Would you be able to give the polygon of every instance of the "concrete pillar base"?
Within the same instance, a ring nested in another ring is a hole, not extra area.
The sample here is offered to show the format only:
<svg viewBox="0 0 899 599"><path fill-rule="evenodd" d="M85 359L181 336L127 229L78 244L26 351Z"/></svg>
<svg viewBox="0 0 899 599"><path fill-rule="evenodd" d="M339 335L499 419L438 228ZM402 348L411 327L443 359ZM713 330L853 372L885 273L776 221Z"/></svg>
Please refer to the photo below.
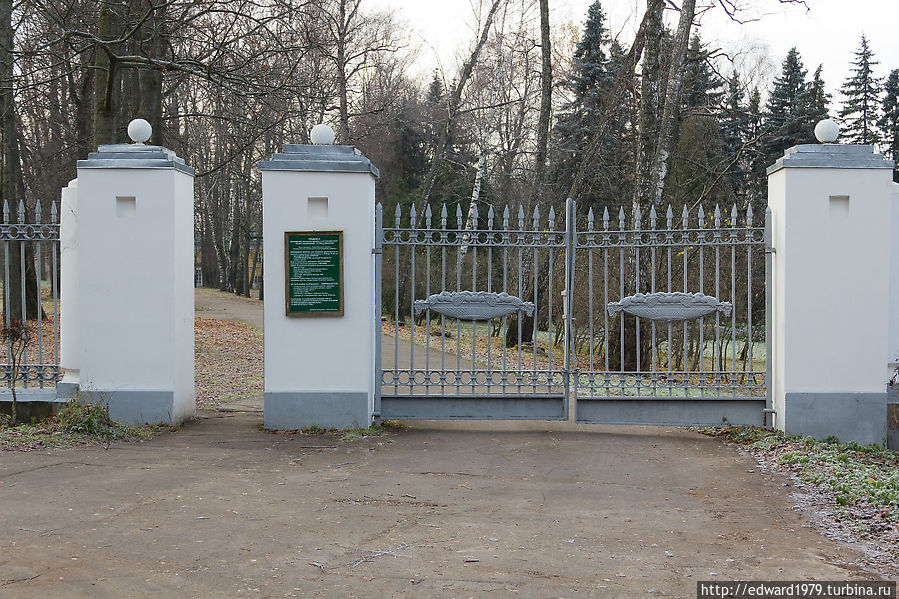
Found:
<svg viewBox="0 0 899 599"><path fill-rule="evenodd" d="M887 393L829 393L812 392L808 393L786 393L784 401L784 429L787 433L796 434L822 439L833 436L844 442L854 441L863 445L877 444L885 446L887 438Z"/></svg>
<svg viewBox="0 0 899 599"><path fill-rule="evenodd" d="M290 391L286 392L264 392L264 425L267 430L300 430L314 425L324 428L351 429L370 426L371 422L368 392L304 391Z"/></svg>

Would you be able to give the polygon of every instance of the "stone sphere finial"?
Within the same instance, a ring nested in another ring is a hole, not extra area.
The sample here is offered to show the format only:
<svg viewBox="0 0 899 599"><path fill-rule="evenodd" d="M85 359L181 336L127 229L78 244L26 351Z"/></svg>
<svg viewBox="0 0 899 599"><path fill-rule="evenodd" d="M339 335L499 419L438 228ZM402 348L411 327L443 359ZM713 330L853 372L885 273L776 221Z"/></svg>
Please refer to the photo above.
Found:
<svg viewBox="0 0 899 599"><path fill-rule="evenodd" d="M310 134L310 138L313 144L318 145L330 145L334 143L335 138L335 134L332 128L325 124L319 124L312 128Z"/></svg>
<svg viewBox="0 0 899 599"><path fill-rule="evenodd" d="M814 130L815 135L819 142L824 143L835 143L839 135L840 131L839 125L833 120L828 118L817 123Z"/></svg>
<svg viewBox="0 0 899 599"><path fill-rule="evenodd" d="M129 136L135 143L142 144L149 140L152 134L152 128L148 121L138 118L131 121L128 126L127 131Z"/></svg>

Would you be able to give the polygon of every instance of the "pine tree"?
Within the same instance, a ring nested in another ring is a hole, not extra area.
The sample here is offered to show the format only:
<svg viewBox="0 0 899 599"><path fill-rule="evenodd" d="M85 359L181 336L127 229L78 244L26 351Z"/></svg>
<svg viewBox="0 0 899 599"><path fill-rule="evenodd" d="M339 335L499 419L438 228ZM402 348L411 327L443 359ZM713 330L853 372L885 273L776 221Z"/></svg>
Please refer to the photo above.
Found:
<svg viewBox="0 0 899 599"><path fill-rule="evenodd" d="M436 104L440 102L443 98L444 92L444 88L442 80L437 70L435 69L431 83L429 85L427 97L429 102Z"/></svg>
<svg viewBox="0 0 899 599"><path fill-rule="evenodd" d="M748 136L750 127L748 111L743 104L744 95L738 75L735 71L727 81L727 90L725 96L723 110L721 117L721 125L726 145L731 152L735 152L741 147Z"/></svg>
<svg viewBox="0 0 899 599"><path fill-rule="evenodd" d="M884 85L884 95L882 105L883 114L878 123L885 152L893 161L899 160L899 69L894 69L888 76ZM899 170L894 170L894 180L899 181Z"/></svg>
<svg viewBox="0 0 899 599"><path fill-rule="evenodd" d="M748 202L757 210L756 214L764 214L767 198L766 187L767 189L766 170L768 165L765 145L757 143L751 147L749 155L749 170L747 186ZM758 139L762 134L764 125L761 107L761 94L758 88L754 87L750 93L747 107L748 139Z"/></svg>
<svg viewBox="0 0 899 599"><path fill-rule="evenodd" d="M709 53L698 34L694 34L691 39L684 66L684 74L682 98L683 108L687 111L703 108L711 110L718 109L725 94L723 90L725 82L713 71L708 62Z"/></svg>
<svg viewBox="0 0 899 599"><path fill-rule="evenodd" d="M816 124L821 120L829 118L829 104L832 96L826 91L826 87L822 77L822 73L823 65L819 65L814 74L809 89L809 98L810 102L809 109L809 119Z"/></svg>
<svg viewBox="0 0 899 599"><path fill-rule="evenodd" d="M747 108L743 103L744 93L737 73L735 71L727 80L727 86L722 113L719 120L723 138L725 153L736 158L737 154L742 152L741 156L735 160L728 172L728 176L736 197L746 197L745 181L750 167L750 156L743 152L744 146L750 139L750 118Z"/></svg>
<svg viewBox="0 0 899 599"><path fill-rule="evenodd" d="M769 165L782 156L784 151L793 145L814 142L813 130L817 121L812 120L811 112L811 87L806 80L807 73L802 63L798 50L794 47L788 53L783 63L780 76L775 79L765 110L764 126L767 131L763 154L765 162Z"/></svg>
<svg viewBox="0 0 899 599"><path fill-rule="evenodd" d="M628 118L626 106L605 106L604 102L614 84L615 75L626 51L615 42L610 40L601 3L597 0L589 7L582 37L575 48L573 68L562 84L569 93L570 101L564 104L558 114L553 133L555 140L555 150L551 160L550 179L565 189L570 183L570 178L580 162L582 151L594 133L606 109L622 114L622 118L613 120L608 137L596 157L597 167L586 184L587 188L582 195L582 203L602 203L617 197L625 197L627 193L622 186L627 177L617 175L618 171L624 169L629 156L623 139L629 134L625 131Z"/></svg>
<svg viewBox="0 0 899 599"><path fill-rule="evenodd" d="M845 99L843 108L839 113L843 120L844 137L848 143L865 144L872 144L877 142L877 120L879 104L880 80L873 75L873 67L880 63L874 60L874 55L868 44L866 37L862 35L859 48L854 54L852 74L841 87L841 92Z"/></svg>
<svg viewBox="0 0 899 599"><path fill-rule="evenodd" d="M606 17L602 9L600 1L596 0L589 8L583 36L577 45L574 54L575 70L570 85L577 99L577 103L589 110L598 110L600 103L600 93L608 88L613 83L613 78L608 70L608 56L605 49L609 44L609 35L605 25Z"/></svg>

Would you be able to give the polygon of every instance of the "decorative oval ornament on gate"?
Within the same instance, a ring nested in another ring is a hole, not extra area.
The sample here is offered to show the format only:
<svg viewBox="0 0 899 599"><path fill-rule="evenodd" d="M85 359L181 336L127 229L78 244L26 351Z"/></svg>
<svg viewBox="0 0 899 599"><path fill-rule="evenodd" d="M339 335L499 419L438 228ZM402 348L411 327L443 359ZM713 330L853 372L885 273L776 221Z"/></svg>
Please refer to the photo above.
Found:
<svg viewBox="0 0 899 599"><path fill-rule="evenodd" d="M660 321L679 321L696 319L719 311L726 316L730 315L732 308L732 303L719 301L716 297L705 295L701 293L665 292L658 292L649 294L638 293L624 298L618 302L611 302L606 306L610 316L622 311L645 319Z"/></svg>
<svg viewBox="0 0 899 599"><path fill-rule="evenodd" d="M528 315L532 315L535 308L534 303L523 301L519 298L506 293L461 291L457 292L444 291L439 294L433 294L425 300L415 300L414 305L415 314L424 310L429 309L443 315L462 320L487 320L509 315L516 312L523 312Z"/></svg>

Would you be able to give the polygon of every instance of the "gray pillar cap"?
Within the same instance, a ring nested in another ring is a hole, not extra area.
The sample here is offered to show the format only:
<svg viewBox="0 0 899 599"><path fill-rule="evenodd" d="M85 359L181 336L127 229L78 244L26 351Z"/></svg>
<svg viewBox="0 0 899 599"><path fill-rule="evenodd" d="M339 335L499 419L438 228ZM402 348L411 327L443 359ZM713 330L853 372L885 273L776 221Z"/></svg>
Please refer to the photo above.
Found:
<svg viewBox="0 0 899 599"><path fill-rule="evenodd" d="M100 145L97 151L90 153L86 160L78 160L77 165L78 169L109 168L148 169L158 168L167 169L173 169L194 176L195 170L189 166L171 150L161 146L136 144L116 144Z"/></svg>
<svg viewBox="0 0 899 599"><path fill-rule="evenodd" d="M262 171L299 171L322 172L353 172L370 173L376 177L380 176L379 170L364 156L357 150L350 146L284 144L282 152L274 154L270 160L263 160L258 163L258 168Z"/></svg>
<svg viewBox="0 0 899 599"><path fill-rule="evenodd" d="M829 168L852 169L893 169L895 162L885 159L881 154L876 153L873 145L813 144L804 144L791 147L771 166L767 170L768 176L784 168Z"/></svg>

